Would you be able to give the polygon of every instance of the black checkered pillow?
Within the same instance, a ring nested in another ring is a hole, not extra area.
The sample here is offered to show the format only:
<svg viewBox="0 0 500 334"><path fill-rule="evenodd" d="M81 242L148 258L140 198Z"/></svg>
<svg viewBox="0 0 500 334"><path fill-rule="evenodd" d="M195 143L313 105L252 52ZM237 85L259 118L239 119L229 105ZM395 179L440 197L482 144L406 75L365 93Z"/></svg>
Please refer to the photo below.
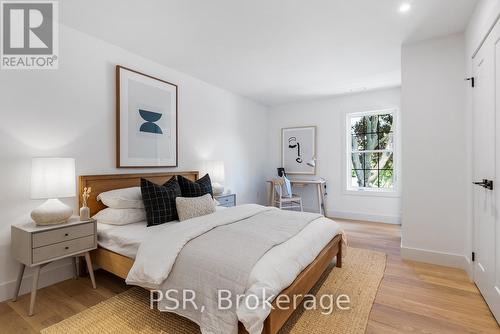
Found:
<svg viewBox="0 0 500 334"><path fill-rule="evenodd" d="M145 179L141 179L141 188L142 196L146 212L147 222L147 226L154 226L169 222L169 221L178 220L178 216L176 208L176 197L181 196L181 190L175 177L173 177L163 185L158 185Z"/></svg>
<svg viewBox="0 0 500 334"><path fill-rule="evenodd" d="M212 187L210 178L208 174L194 182L180 175L176 176L181 190L182 197L199 197L208 194L213 195Z"/></svg>

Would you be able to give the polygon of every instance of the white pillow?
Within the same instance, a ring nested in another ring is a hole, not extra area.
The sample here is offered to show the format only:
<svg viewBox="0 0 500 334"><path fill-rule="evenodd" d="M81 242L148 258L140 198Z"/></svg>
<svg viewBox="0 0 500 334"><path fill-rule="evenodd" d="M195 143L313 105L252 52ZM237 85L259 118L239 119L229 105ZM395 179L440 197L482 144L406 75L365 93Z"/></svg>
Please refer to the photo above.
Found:
<svg viewBox="0 0 500 334"><path fill-rule="evenodd" d="M139 222L146 221L146 213L145 209L119 209L107 208L100 211L91 218L95 219L99 223L103 224L116 225L125 225Z"/></svg>
<svg viewBox="0 0 500 334"><path fill-rule="evenodd" d="M135 208L144 209L144 204L142 199L141 188L139 187L132 187L130 188L126 188L113 190L101 193L97 196L97 200L103 201L101 202L105 205L110 208L119 209L131 209Z"/></svg>
<svg viewBox="0 0 500 334"><path fill-rule="evenodd" d="M176 197L176 206L178 215L181 222L188 219L210 214L216 211L216 207L215 203L210 194L206 194L199 197Z"/></svg>

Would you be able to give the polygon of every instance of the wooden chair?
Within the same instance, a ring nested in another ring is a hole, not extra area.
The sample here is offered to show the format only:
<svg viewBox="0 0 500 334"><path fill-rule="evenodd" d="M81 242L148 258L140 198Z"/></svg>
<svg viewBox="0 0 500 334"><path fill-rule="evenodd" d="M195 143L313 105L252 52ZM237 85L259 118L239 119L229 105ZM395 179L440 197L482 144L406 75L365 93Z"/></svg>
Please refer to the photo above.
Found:
<svg viewBox="0 0 500 334"><path fill-rule="evenodd" d="M300 209L300 211L303 211L303 206L301 197L294 194L291 195L291 197L284 196L283 193L284 193L283 188L285 184L284 180L280 178L272 179L272 191L274 192L273 201L272 205L281 209L288 210Z"/></svg>

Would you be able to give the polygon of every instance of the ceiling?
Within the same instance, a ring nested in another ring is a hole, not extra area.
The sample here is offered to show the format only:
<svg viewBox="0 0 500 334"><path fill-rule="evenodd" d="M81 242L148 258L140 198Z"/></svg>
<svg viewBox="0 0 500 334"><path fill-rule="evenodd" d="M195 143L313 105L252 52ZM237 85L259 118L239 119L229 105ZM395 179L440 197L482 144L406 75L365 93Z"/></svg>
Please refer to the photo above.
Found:
<svg viewBox="0 0 500 334"><path fill-rule="evenodd" d="M410 0L413 9L406 13L400 13L398 9L403 0L151 0L65 0L61 5L61 19L64 24L117 45L135 53L223 88L248 97L265 105L278 105L300 100L401 85L401 72L400 57L402 44L463 31L477 0Z"/></svg>

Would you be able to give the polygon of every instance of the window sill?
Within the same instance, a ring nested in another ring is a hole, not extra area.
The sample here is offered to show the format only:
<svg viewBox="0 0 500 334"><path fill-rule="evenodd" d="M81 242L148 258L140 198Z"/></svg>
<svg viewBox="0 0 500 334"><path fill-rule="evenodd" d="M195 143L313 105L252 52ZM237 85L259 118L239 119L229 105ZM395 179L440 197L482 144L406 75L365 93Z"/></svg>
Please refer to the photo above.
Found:
<svg viewBox="0 0 500 334"><path fill-rule="evenodd" d="M396 198L400 197L400 195L399 191L393 190L395 191L386 191L366 190L362 190L344 189L343 193L344 195L355 196L377 197L381 197Z"/></svg>

